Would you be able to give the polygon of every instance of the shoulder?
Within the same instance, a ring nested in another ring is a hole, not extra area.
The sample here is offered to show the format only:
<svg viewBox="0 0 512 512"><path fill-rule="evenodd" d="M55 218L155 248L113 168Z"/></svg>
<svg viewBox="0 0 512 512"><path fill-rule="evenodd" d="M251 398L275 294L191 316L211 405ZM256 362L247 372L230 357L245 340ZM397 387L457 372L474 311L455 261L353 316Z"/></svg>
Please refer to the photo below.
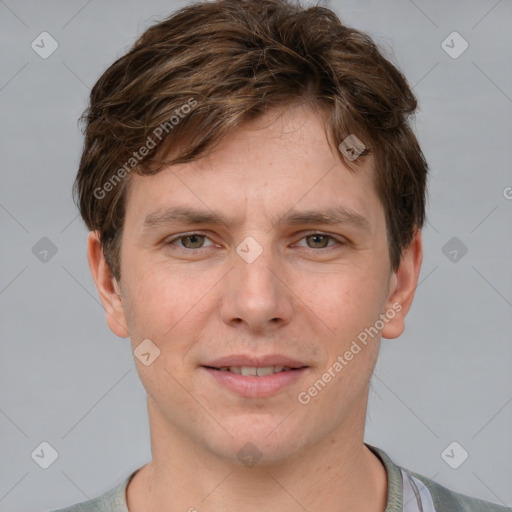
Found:
<svg viewBox="0 0 512 512"><path fill-rule="evenodd" d="M130 480L137 471L133 471L123 482L94 499L78 503L65 508L56 510L51 512L129 512L126 503L126 488Z"/></svg>
<svg viewBox="0 0 512 512"><path fill-rule="evenodd" d="M127 509L123 508L122 507L115 498L118 494L118 487L110 490L98 497L94 499L78 503L65 508L56 510L51 512L100 512L98 511L107 512L127 512Z"/></svg>
<svg viewBox="0 0 512 512"><path fill-rule="evenodd" d="M381 449L365 443L367 447L379 457L386 468L388 479L388 499L386 512L417 512L421 511L426 512L512 512L512 508L495 504L487 501L471 497L451 490L420 474L398 465Z"/></svg>
<svg viewBox="0 0 512 512"><path fill-rule="evenodd" d="M451 490L422 475L404 468L404 471L415 478L421 481L428 490L431 496L436 512L512 512L512 508L495 504L487 501L471 497Z"/></svg>

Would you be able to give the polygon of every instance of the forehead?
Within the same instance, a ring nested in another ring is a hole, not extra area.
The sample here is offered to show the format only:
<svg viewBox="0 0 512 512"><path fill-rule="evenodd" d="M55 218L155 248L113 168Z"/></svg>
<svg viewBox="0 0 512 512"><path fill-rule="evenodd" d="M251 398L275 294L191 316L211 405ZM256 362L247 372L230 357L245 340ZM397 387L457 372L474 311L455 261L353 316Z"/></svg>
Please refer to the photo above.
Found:
<svg viewBox="0 0 512 512"><path fill-rule="evenodd" d="M373 218L383 212L375 191L372 158L368 156L351 171L327 141L324 119L314 111L301 107L273 110L254 120L244 123L226 135L209 154L193 162L171 166L152 176L132 176L127 198L127 216L136 216L139 222L150 223L170 207L207 212L212 210L239 214L239 220L248 216L265 218L272 224L284 213L293 211L296 220L301 211L311 212L320 208L343 209L354 214L352 221L358 216L372 224Z"/></svg>

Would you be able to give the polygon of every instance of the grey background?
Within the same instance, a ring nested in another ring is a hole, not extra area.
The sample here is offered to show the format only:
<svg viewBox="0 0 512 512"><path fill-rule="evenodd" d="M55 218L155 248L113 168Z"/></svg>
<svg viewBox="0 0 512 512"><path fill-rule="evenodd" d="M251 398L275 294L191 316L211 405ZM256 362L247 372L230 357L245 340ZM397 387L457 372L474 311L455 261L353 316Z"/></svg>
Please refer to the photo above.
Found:
<svg viewBox="0 0 512 512"><path fill-rule="evenodd" d="M2 337L0 357L0 511L49 510L94 497L115 485L151 458L144 390L138 379L128 341L119 339L108 330L86 260L86 232L69 194L83 143L76 121L85 106L89 89L113 60L121 55L149 24L186 3L171 1L33 1L0 0L0 40L1 178L0 201L1 242L0 295ZM373 382L365 440L386 450L396 462L463 493L512 506L512 343L512 278L511 195L512 70L510 66L512 6L511 0L449 1L336 1L330 3L345 23L369 32L406 74L421 102L415 128L431 168L428 222L424 230L424 260L419 285L404 335L398 340L385 340ZM45 440L57 450L59 457L46 471L33 461L30 454ZM458 470L447 466L440 453L455 440L470 454ZM60 46L48 59L42 59L30 46L42 31L48 31ZM443 51L441 42L456 30L470 45L456 60ZM43 236L50 239L58 251L43 263L31 250ZM454 236L469 249L456 263L443 254L443 247Z"/></svg>

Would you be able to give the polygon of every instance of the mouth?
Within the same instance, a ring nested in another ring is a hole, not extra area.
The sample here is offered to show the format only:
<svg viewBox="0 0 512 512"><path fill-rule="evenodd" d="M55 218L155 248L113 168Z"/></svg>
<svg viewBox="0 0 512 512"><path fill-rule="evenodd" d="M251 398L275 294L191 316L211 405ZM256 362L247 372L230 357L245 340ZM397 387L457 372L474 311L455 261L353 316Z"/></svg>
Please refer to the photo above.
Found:
<svg viewBox="0 0 512 512"><path fill-rule="evenodd" d="M284 372L299 370L306 367L294 368L282 365L275 365L271 366L258 367L248 366L232 366L216 367L204 366L209 369L214 370L222 372L230 372L235 374L244 376L249 377L263 377L279 373Z"/></svg>
<svg viewBox="0 0 512 512"><path fill-rule="evenodd" d="M271 396L277 394L298 381L307 371L310 367L300 362L281 356L270 356L261 358L242 356L234 356L220 359L201 366L215 383L228 390L244 397L258 398Z"/></svg>

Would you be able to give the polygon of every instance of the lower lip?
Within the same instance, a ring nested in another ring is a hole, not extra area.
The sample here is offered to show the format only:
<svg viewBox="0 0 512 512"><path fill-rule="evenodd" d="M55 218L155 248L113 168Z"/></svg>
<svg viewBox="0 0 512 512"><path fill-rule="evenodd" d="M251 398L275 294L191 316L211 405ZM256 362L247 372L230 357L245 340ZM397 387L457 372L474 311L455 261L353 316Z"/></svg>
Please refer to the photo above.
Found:
<svg viewBox="0 0 512 512"><path fill-rule="evenodd" d="M306 367L294 370L284 371L270 375L258 377L254 376L245 376L228 371L215 370L207 367L201 367L205 370L218 382L233 391L242 396L255 398L271 396L275 394L294 383L302 377L308 368Z"/></svg>

